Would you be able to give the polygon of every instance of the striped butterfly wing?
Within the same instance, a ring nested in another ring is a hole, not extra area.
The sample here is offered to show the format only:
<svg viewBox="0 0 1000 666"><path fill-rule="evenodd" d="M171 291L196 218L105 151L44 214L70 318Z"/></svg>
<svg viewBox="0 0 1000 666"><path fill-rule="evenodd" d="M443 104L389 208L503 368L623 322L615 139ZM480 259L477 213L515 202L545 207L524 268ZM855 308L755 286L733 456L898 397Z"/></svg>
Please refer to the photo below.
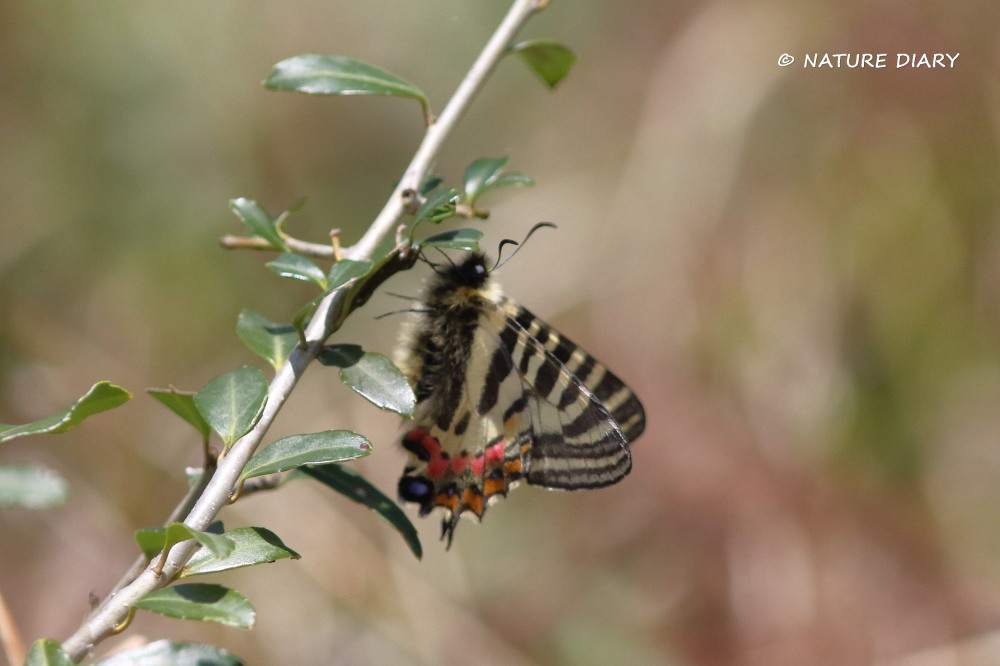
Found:
<svg viewBox="0 0 1000 666"><path fill-rule="evenodd" d="M619 378L569 339L555 331L523 307L506 298L499 304L504 323L492 360L486 386L497 386L498 395L506 395L506 413L519 424L516 429L530 442L523 458L524 476L528 483L546 488L571 490L603 487L620 481L631 470L631 457L628 445L642 433L645 423L643 408L637 398Z"/></svg>

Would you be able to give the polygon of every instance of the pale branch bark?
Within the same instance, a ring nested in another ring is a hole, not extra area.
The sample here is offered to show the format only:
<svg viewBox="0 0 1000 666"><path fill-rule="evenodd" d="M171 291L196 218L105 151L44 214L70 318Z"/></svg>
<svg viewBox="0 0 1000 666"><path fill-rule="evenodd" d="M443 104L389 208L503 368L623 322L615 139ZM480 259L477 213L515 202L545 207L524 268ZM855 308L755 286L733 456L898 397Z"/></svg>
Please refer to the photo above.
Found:
<svg viewBox="0 0 1000 666"><path fill-rule="evenodd" d="M264 251L280 251L265 238L227 235L220 238L220 245L228 249L246 249ZM332 245L323 245L300 240L290 237L285 237L285 243L289 250L302 254L327 259L334 259L335 252Z"/></svg>
<svg viewBox="0 0 1000 666"><path fill-rule="evenodd" d="M370 260L377 248L405 218L407 195L416 192L429 173L433 161L476 95L502 58L515 35L531 15L548 4L548 0L515 0L501 23L462 81L436 121L429 126L418 149L380 213L358 243L342 252L347 259ZM255 427L235 444L221 461L183 522L190 528L205 530L229 500L244 467L263 438L302 374L327 339L338 327L352 305L363 301L371 290L360 292L345 288L332 293L319 304L305 332L306 347L296 347L276 374L269 387L267 402L262 415ZM130 608L146 594L168 584L196 549L194 540L177 545L171 550L162 571L158 575L154 570L157 557L130 581L116 587L92 612L78 630L63 643L63 648L73 661L79 661L100 641L112 634L128 617ZM405 268L403 260L394 270Z"/></svg>
<svg viewBox="0 0 1000 666"><path fill-rule="evenodd" d="M7 606L3 598L2 594L0 594L0 647L8 662L13 665L22 664L26 655L21 636L17 628L12 615Z"/></svg>

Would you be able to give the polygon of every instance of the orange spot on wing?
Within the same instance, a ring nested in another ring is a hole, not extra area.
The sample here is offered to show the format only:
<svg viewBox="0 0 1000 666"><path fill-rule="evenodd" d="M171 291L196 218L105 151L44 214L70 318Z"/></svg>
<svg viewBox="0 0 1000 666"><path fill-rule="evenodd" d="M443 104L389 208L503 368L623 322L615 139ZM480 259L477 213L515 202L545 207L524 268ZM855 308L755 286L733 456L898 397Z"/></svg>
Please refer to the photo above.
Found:
<svg viewBox="0 0 1000 666"><path fill-rule="evenodd" d="M456 511L458 506L459 496L453 491L446 491L438 494L435 499L435 506L444 507L454 512Z"/></svg>
<svg viewBox="0 0 1000 666"><path fill-rule="evenodd" d="M501 477L502 478L496 478L486 479L484 485L484 494L488 497L498 494L504 494L507 490L507 483L505 479Z"/></svg>
<svg viewBox="0 0 1000 666"><path fill-rule="evenodd" d="M475 488L470 487L465 490L462 500L462 508L473 511L478 517L482 518L485 506L483 494Z"/></svg>

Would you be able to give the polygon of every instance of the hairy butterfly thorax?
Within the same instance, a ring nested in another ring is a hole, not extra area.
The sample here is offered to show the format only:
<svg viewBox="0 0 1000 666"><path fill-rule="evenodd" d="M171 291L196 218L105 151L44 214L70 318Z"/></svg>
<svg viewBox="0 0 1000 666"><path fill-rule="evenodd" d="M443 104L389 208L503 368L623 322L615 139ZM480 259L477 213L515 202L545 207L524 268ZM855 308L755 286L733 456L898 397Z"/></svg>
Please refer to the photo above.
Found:
<svg viewBox="0 0 1000 666"><path fill-rule="evenodd" d="M630 443L642 433L646 421L641 403L628 387L602 364L501 292L491 277L484 254L471 253L458 264L437 265L399 354L399 363L415 391L417 402L414 421L402 438L409 456L398 488L402 499L419 504L421 516L439 507L444 510L442 534L450 543L461 514L470 512L481 519L491 501L504 496L520 480L545 488L573 490L603 487L620 481L631 469Z"/></svg>

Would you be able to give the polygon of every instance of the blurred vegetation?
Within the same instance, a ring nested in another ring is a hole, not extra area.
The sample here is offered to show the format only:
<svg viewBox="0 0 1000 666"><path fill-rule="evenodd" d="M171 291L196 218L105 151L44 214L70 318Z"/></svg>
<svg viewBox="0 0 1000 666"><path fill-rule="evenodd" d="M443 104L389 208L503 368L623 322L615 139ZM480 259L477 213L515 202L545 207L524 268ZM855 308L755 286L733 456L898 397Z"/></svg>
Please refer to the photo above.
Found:
<svg viewBox="0 0 1000 666"><path fill-rule="evenodd" d="M139 616L134 632L221 644L255 664L604 664L990 663L1000 609L1000 266L998 100L1000 5L994 2L892 4L808 2L615 3L555 0L523 37L547 36L570 45L579 57L571 76L550 94L518 63L506 62L443 155L437 171L455 181L476 157L510 155L510 168L535 176L539 186L492 196L484 248L550 219L560 231L536 236L500 276L507 291L615 369L642 397L650 417L630 478L613 488L578 495L518 489L480 525L463 527L448 553L435 544L437 521L421 521L426 558L416 563L397 536L367 513L303 484L243 502L224 515L227 525L272 527L303 560L230 576L260 611L252 633ZM216 239L239 230L226 201L251 196L275 211L308 200L288 225L295 235L321 241L336 226L350 243L376 213L420 137L421 118L414 103L391 99L319 99L267 92L258 84L275 62L297 53L338 53L376 63L418 84L440 108L507 6L459 1L280 4L13 0L0 6L0 169L0 422L26 422L61 408L100 378L130 388L138 399L43 446L17 440L0 451L4 461L42 461L69 479L69 504L46 512L0 510L0 586L27 638L68 635L86 611L88 592L104 593L134 558L133 529L159 523L185 489L182 465L198 463L198 442L140 389L153 385L192 389L251 358L234 334L236 315L248 306L275 320L287 319L312 292L270 275L259 254L222 252ZM396 448L398 421L349 395L330 370L310 370L273 435L336 428L357 429L376 444L357 468L390 492L404 460ZM800 55L813 52L960 53L954 69L805 69ZM374 316L400 307L391 297L375 297L337 338L388 354L400 320ZM391 281L389 291L414 294L421 278L416 271ZM782 69L776 59L787 51L798 61Z"/></svg>

